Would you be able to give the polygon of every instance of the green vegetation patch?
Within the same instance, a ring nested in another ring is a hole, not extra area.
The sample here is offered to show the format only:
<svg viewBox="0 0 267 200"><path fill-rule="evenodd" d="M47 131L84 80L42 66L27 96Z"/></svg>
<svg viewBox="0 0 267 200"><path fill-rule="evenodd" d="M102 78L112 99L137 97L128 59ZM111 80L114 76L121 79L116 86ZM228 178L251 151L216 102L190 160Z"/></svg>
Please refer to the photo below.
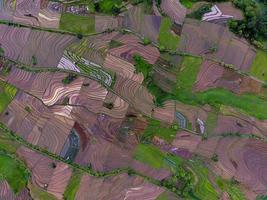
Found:
<svg viewBox="0 0 267 200"><path fill-rule="evenodd" d="M124 44L120 42L115 40L111 40L109 44L109 49L110 49L122 46Z"/></svg>
<svg viewBox="0 0 267 200"><path fill-rule="evenodd" d="M217 107L220 105L225 105L233 107L239 109L247 114L255 117L259 119L267 119L267 109L266 111L267 102L261 98L253 94L236 95L230 91L220 88L210 89L206 91L202 92L194 93L192 91L192 86L194 85L199 69L201 63L201 59L189 56L185 56L182 65L181 69L177 76L177 84L174 90L174 94L173 98L187 104L196 105L201 105L208 104Z"/></svg>
<svg viewBox="0 0 267 200"><path fill-rule="evenodd" d="M149 165L150 166L156 169L160 169L163 166L164 162L164 154L157 148L152 145L143 144L139 144L136 149L135 151L134 158L139 161Z"/></svg>
<svg viewBox="0 0 267 200"><path fill-rule="evenodd" d="M212 132L215 128L217 124L218 117L218 113L216 111L212 111L208 113L208 115L205 125L207 134L212 134Z"/></svg>
<svg viewBox="0 0 267 200"><path fill-rule="evenodd" d="M6 134L0 130L0 151L2 150L7 152L11 154L15 154L20 145L19 144L19 143L14 140L10 135Z"/></svg>
<svg viewBox="0 0 267 200"><path fill-rule="evenodd" d="M184 6L189 9L192 8L193 4L197 2L199 0L180 0L180 3Z"/></svg>
<svg viewBox="0 0 267 200"><path fill-rule="evenodd" d="M217 107L220 105L225 105L233 107L239 109L245 113L251 116L253 116L259 119L267 119L267 110L265 109L267 105L267 102L255 95L251 94L245 94L238 96L231 92L225 89L217 88L219 89L211 89L204 92L198 93L191 93L193 92L183 90L177 91L175 98L180 101L184 103L195 105L203 105L208 104Z"/></svg>
<svg viewBox="0 0 267 200"><path fill-rule="evenodd" d="M267 51L259 50L258 50L255 58L252 64L250 71L251 75L252 75L264 81L267 81Z"/></svg>
<svg viewBox="0 0 267 200"><path fill-rule="evenodd" d="M134 55L133 59L134 59L136 72L141 73L143 74L144 78L145 79L147 79L150 75L151 77L151 71L152 73L153 66L150 64L140 56L138 55Z"/></svg>
<svg viewBox="0 0 267 200"><path fill-rule="evenodd" d="M183 161L183 159L181 158L168 153L164 153L159 149L155 146L150 144L142 144L142 143L138 145L135 151L134 158L139 161L148 165L156 169L159 169L163 167L168 169L172 171L176 171L176 168L181 165L182 165Z"/></svg>
<svg viewBox="0 0 267 200"><path fill-rule="evenodd" d="M18 90L14 87L5 82L1 81L0 82L0 113L4 111L5 109L15 96L17 91Z"/></svg>
<svg viewBox="0 0 267 200"><path fill-rule="evenodd" d="M167 196L166 192L164 192L160 194L156 199L157 200L168 200L168 196Z"/></svg>
<svg viewBox="0 0 267 200"><path fill-rule="evenodd" d="M158 106L162 106L163 101L171 97L170 96L170 95L157 86L157 85L153 78L153 66L145 60L140 56L138 55L136 55L132 58L134 58L135 66L136 71L142 73L144 77L144 83L147 88L151 94L155 96L154 103Z"/></svg>
<svg viewBox="0 0 267 200"><path fill-rule="evenodd" d="M76 192L78 191L82 175L82 172L76 169L74 169L70 180L67 187L66 187L65 191L63 195L65 200L74 200L75 198Z"/></svg>
<svg viewBox="0 0 267 200"><path fill-rule="evenodd" d="M220 178L222 177L217 177L216 180L217 185L218 185L221 190L227 192L230 197L231 200L246 200L245 196L244 195L239 188L237 184L235 184L228 180L224 180Z"/></svg>
<svg viewBox="0 0 267 200"><path fill-rule="evenodd" d="M198 94L199 101L203 103L207 103L211 105L215 105L216 106L217 104L226 105L237 108L245 112L246 114L257 117L259 119L267 119L267 110L265 109L267 105L267 102L263 100L255 95L251 94L246 94L238 96L231 92L227 90L223 89L214 89Z"/></svg>
<svg viewBox="0 0 267 200"><path fill-rule="evenodd" d="M148 124L142 136L142 139L140 139L144 142L150 142L153 137L153 136L157 136L163 139L167 142L171 143L174 138L175 138L178 128L177 124L172 126L168 125L162 125L160 121L152 119L149 119Z"/></svg>
<svg viewBox="0 0 267 200"><path fill-rule="evenodd" d="M256 199L257 200L267 200L267 196L265 195L258 195Z"/></svg>
<svg viewBox="0 0 267 200"><path fill-rule="evenodd" d="M176 89L183 89L189 90L191 91L193 86L195 82L202 62L202 59L200 58L189 56L184 56L183 59L180 70L177 76L177 84Z"/></svg>
<svg viewBox="0 0 267 200"><path fill-rule="evenodd" d="M66 85L71 83L72 82L76 79L77 79L78 75L77 77L77 74L71 74L71 73L67 75L62 81L62 83Z"/></svg>
<svg viewBox="0 0 267 200"><path fill-rule="evenodd" d="M2 151L0 153L0 175L5 179L6 179L12 189L16 194L22 190L26 186L30 175L26 168L21 161L17 160L15 156L7 154L6 152Z"/></svg>
<svg viewBox="0 0 267 200"><path fill-rule="evenodd" d="M163 90L157 85L156 84L153 78L147 80L145 80L146 86L150 93L155 97L154 102L155 105L161 107L159 106L163 106L163 102L168 99L171 99L172 97L172 95L168 93Z"/></svg>
<svg viewBox="0 0 267 200"><path fill-rule="evenodd" d="M73 32L79 34L87 34L94 33L95 31L95 20L94 16L82 16L69 13L62 13L60 20L60 29L67 31Z"/></svg>
<svg viewBox="0 0 267 200"><path fill-rule="evenodd" d="M136 149L134 157L136 159L156 169L164 168L168 169L172 172L172 176L167 179L162 180L160 184L165 187L171 190L175 193L183 197L185 197L189 195L193 188L193 176L191 172L184 167L184 160L181 158L168 153L164 153L154 146L153 145L143 144L139 144Z"/></svg>
<svg viewBox="0 0 267 200"><path fill-rule="evenodd" d="M173 32L171 30L172 22L170 18L166 18L166 17L162 19L160 28L159 39L158 38L159 43L162 47L163 49L166 48L172 50L176 50L178 48L179 40L180 42L180 37Z"/></svg>
<svg viewBox="0 0 267 200"><path fill-rule="evenodd" d="M5 55L5 51L4 50L1 46L0 44L0 56L4 56Z"/></svg>
<svg viewBox="0 0 267 200"><path fill-rule="evenodd" d="M122 0L101 0L94 3L94 5L95 11L104 13L108 14L112 14L115 15L119 14L122 7Z"/></svg>
<svg viewBox="0 0 267 200"><path fill-rule="evenodd" d="M216 191L212 185L208 178L208 169L202 165L199 161L195 161L193 162L189 162L190 166L194 172L194 175L196 175L196 178L197 182L194 188L193 195L200 199L204 199L215 200L219 199L218 195Z"/></svg>

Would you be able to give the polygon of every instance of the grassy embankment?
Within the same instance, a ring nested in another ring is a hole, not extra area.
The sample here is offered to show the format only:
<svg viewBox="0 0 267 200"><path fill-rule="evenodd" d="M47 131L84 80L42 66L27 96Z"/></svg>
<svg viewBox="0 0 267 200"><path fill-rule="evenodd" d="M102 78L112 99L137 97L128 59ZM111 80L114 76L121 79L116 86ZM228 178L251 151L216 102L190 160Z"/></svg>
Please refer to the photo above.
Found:
<svg viewBox="0 0 267 200"><path fill-rule="evenodd" d="M12 100L16 94L17 90L16 88L2 81L0 81L0 113L3 112L8 105Z"/></svg>
<svg viewBox="0 0 267 200"><path fill-rule="evenodd" d="M82 172L76 169L73 169L73 172L70 180L69 181L68 185L65 190L64 195L63 195L65 200L74 200L75 198L76 192L78 191L82 175Z"/></svg>
<svg viewBox="0 0 267 200"><path fill-rule="evenodd" d="M261 80L266 81L267 81L267 51L259 50L258 50L255 58L252 64L250 71L251 75L255 76L256 77Z"/></svg>

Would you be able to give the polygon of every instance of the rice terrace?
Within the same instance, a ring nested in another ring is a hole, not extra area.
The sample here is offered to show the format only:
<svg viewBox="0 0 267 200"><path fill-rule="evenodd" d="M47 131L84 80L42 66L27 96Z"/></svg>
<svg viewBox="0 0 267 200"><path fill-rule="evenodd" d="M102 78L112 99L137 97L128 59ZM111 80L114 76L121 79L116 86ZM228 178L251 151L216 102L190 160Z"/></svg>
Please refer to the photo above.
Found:
<svg viewBox="0 0 267 200"><path fill-rule="evenodd" d="M0 200L267 200L267 0L262 0L0 0Z"/></svg>

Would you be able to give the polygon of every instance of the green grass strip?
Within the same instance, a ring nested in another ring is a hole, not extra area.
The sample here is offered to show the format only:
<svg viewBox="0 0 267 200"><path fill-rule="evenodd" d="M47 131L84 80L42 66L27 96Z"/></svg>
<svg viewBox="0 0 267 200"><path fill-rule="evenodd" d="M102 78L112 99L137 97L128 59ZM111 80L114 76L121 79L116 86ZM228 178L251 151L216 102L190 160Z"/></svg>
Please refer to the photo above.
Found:
<svg viewBox="0 0 267 200"><path fill-rule="evenodd" d="M178 48L179 40L180 42L180 37L171 32L171 30L172 22L170 18L166 18L166 17L162 19L160 29L159 38L158 40L160 45L167 49L174 50L176 50Z"/></svg>
<svg viewBox="0 0 267 200"><path fill-rule="evenodd" d="M18 90L14 87L2 81L0 81L0 113L4 111L5 109L15 96L17 91Z"/></svg>
<svg viewBox="0 0 267 200"><path fill-rule="evenodd" d="M64 195L63 195L65 200L74 200L75 198L76 192L78 191L82 175L82 172L76 169L73 169L73 172L70 180L68 184L68 185L65 190Z"/></svg>

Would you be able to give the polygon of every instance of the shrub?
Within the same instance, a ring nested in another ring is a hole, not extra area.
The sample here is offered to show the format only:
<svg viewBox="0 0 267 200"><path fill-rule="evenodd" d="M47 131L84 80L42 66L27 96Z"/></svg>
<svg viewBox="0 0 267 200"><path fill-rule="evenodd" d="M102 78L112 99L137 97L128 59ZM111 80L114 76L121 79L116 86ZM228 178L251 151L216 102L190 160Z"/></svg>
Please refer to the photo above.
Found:
<svg viewBox="0 0 267 200"><path fill-rule="evenodd" d="M143 44L146 45L152 44L151 43L151 42L148 38L144 38L143 40Z"/></svg>
<svg viewBox="0 0 267 200"><path fill-rule="evenodd" d="M31 113L31 108L28 106L26 106L25 109L28 113Z"/></svg>
<svg viewBox="0 0 267 200"><path fill-rule="evenodd" d="M70 74L62 80L62 83L65 84L69 84L77 78L77 75L75 74Z"/></svg>
<svg viewBox="0 0 267 200"><path fill-rule="evenodd" d="M218 155L217 154L213 154L212 158L211 158L214 162L218 162L219 158L218 160Z"/></svg>
<svg viewBox="0 0 267 200"><path fill-rule="evenodd" d="M32 65L37 65L37 59L35 55L33 55L32 58Z"/></svg>

